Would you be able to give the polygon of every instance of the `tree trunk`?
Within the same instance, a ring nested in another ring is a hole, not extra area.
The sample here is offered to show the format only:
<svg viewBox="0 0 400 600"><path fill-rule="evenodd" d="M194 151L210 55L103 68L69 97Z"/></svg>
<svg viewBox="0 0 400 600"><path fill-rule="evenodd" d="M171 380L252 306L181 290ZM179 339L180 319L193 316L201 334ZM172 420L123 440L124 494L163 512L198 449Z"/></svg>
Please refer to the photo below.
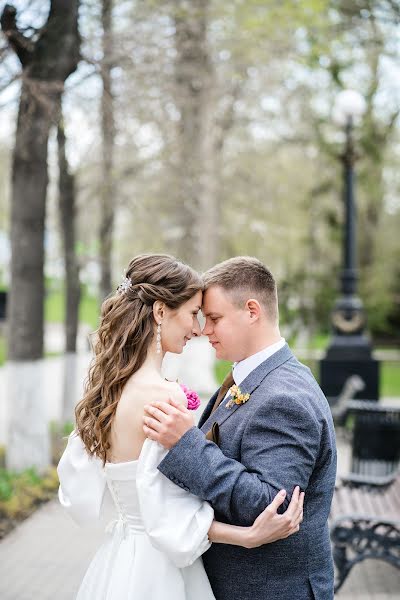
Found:
<svg viewBox="0 0 400 600"><path fill-rule="evenodd" d="M79 317L80 288L79 271L79 266L75 250L76 238L76 202L75 177L70 171L65 149L65 135L63 118L61 113L57 134L58 146L59 181L59 203L60 225L63 241L65 273L65 346L63 392L62 397L62 422L68 422L73 421L74 409L76 401L76 347Z"/></svg>
<svg viewBox="0 0 400 600"><path fill-rule="evenodd" d="M55 97L47 93L45 86L32 80L24 80L22 85L12 166L11 231L11 282L8 309L9 328L8 351L8 359L20 361L41 359L43 353L44 250L45 202L48 181L47 166L47 147L49 131L54 117Z"/></svg>
<svg viewBox="0 0 400 600"><path fill-rule="evenodd" d="M76 68L79 58L78 10L79 0L52 0L48 18L36 42L29 39L18 29L16 8L5 4L1 18L2 30L21 62L23 75L15 144L12 166L11 259L11 282L9 307L9 420L7 448L7 467L11 469L22 469L33 465L40 469L45 468L49 463L48 427L40 382L43 349L44 253L44 233L46 196L48 179L47 168L47 148L50 128L58 119L58 110L65 80Z"/></svg>
<svg viewBox="0 0 400 600"><path fill-rule="evenodd" d="M76 341L78 328L80 293L79 266L75 250L76 242L76 204L75 177L70 172L65 150L65 136L63 119L61 117L58 127L58 136L59 190L59 206L60 222L63 241L66 287L65 318L65 351L74 353L76 350Z"/></svg>
<svg viewBox="0 0 400 600"><path fill-rule="evenodd" d="M103 89L101 104L102 146L102 170L103 176L101 196L100 250L101 270L100 297L101 301L112 291L112 247L114 223L114 192L113 169L114 149L115 129L113 108L112 79L111 73L112 69L113 44L112 23L112 16L113 0L102 0L103 53L103 59L101 65L101 74Z"/></svg>
<svg viewBox="0 0 400 600"><path fill-rule="evenodd" d="M200 181L199 212L196 231L197 236L198 258L197 266L202 272L216 263L219 256L219 237L220 209L218 199L218 184L220 176L219 169L223 143L219 146L217 131L219 131L215 122L215 112L216 100L214 94L215 85L210 84L215 73L210 64L207 75L207 83L208 93L206 98L204 98L203 115L202 163L199 165L202 172L199 175Z"/></svg>
<svg viewBox="0 0 400 600"><path fill-rule="evenodd" d="M181 230L181 234L177 252L179 257L200 269L207 260L202 249L204 229L204 212L208 207L213 196L211 182L207 180L206 158L207 150L211 148L208 112L210 108L210 88L211 66L207 45L207 22L208 0L193 0L190 4L182 0L175 3L175 45L177 53L175 71L176 102L180 112L180 118L178 134L179 140L178 178L177 193L178 198L177 215Z"/></svg>

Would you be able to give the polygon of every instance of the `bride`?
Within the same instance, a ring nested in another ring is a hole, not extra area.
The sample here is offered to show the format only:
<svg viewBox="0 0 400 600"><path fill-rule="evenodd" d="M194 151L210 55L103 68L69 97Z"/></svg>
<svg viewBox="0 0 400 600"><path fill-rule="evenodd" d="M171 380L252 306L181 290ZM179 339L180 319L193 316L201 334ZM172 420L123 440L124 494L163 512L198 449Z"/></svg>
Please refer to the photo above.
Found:
<svg viewBox="0 0 400 600"><path fill-rule="evenodd" d="M163 380L161 366L165 352L181 353L188 340L201 334L197 317L202 301L202 282L200 276L188 266L168 255L138 255L132 260L122 283L115 294L104 301L93 359L83 397L76 409L76 429L71 435L58 467L60 483L59 494L60 502L80 525L89 525L102 517L108 504L112 508L113 518L107 527L104 541L93 558L79 589L77 600L210 600L214 597L200 557L213 543L232 544L252 548L287 537L297 531L302 518L303 494L296 488L287 512L281 515L276 512L286 497L282 490L250 527L242 527L216 522L210 505L169 481L156 469L167 451L157 443L144 438L143 428L143 407L147 403L172 397L187 405L186 395L178 384Z"/></svg>

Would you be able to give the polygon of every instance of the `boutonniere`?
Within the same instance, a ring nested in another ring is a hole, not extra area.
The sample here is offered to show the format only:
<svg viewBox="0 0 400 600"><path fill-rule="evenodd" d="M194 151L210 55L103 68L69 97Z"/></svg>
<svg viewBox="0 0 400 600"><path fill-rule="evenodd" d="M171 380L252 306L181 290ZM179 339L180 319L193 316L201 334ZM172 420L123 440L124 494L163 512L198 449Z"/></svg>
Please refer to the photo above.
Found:
<svg viewBox="0 0 400 600"><path fill-rule="evenodd" d="M243 394L239 386L235 385L233 385L229 390L231 397L227 403L225 407L230 408L236 405L234 404L239 405L243 404L249 400L251 394L247 393Z"/></svg>

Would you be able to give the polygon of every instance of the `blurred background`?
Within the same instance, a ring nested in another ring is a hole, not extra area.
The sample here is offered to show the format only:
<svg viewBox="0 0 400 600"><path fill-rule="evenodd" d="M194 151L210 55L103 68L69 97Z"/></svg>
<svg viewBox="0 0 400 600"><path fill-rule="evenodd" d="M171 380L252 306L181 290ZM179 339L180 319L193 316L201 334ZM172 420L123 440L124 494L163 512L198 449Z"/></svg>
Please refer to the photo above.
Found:
<svg viewBox="0 0 400 600"><path fill-rule="evenodd" d="M89 334L97 328L101 302L120 283L129 260L137 253L162 251L175 255L201 271L232 255L255 255L269 266L278 281L282 332L300 359L310 366L322 386L344 432L340 469L360 473L354 447L354 410L345 404L357 398L400 409L400 6L396 0L146 0L18 0L1 3L0 74L0 463L0 536L4 536L43 501L53 497L57 482L54 468L73 423L73 408L80 395L90 356ZM198 389L205 401L230 367L216 360L205 340L195 340L182 358L168 357L166 370ZM396 472L400 449L399 427L394 425L390 456L382 457L392 465L384 474ZM395 577L393 570L373 576L379 590ZM400 565L400 530L389 563ZM349 597L367 597L359 579ZM31 598L23 584L8 598Z"/></svg>

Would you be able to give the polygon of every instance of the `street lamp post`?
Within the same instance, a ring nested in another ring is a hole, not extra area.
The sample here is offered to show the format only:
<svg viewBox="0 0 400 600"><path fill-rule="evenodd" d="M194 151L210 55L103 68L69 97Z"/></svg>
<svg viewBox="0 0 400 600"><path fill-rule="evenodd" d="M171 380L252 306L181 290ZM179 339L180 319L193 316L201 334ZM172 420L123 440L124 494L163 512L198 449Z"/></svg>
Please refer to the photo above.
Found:
<svg viewBox="0 0 400 600"><path fill-rule="evenodd" d="M340 158L343 165L343 196L345 212L345 219L343 241L343 266L340 278L340 295L335 304L331 315L332 335L325 357L320 363L320 378L321 386L331 405L335 404L337 398L349 377L359 375L364 383L364 389L360 393L364 399L379 400L379 363L372 356L372 348L370 340L365 331L366 320L362 302L357 295L356 238L356 205L354 191L354 165L356 158L353 135L354 124L360 119L365 109L365 101L356 91L346 90L338 95L334 109L334 120L345 129L346 138L345 149Z"/></svg>

